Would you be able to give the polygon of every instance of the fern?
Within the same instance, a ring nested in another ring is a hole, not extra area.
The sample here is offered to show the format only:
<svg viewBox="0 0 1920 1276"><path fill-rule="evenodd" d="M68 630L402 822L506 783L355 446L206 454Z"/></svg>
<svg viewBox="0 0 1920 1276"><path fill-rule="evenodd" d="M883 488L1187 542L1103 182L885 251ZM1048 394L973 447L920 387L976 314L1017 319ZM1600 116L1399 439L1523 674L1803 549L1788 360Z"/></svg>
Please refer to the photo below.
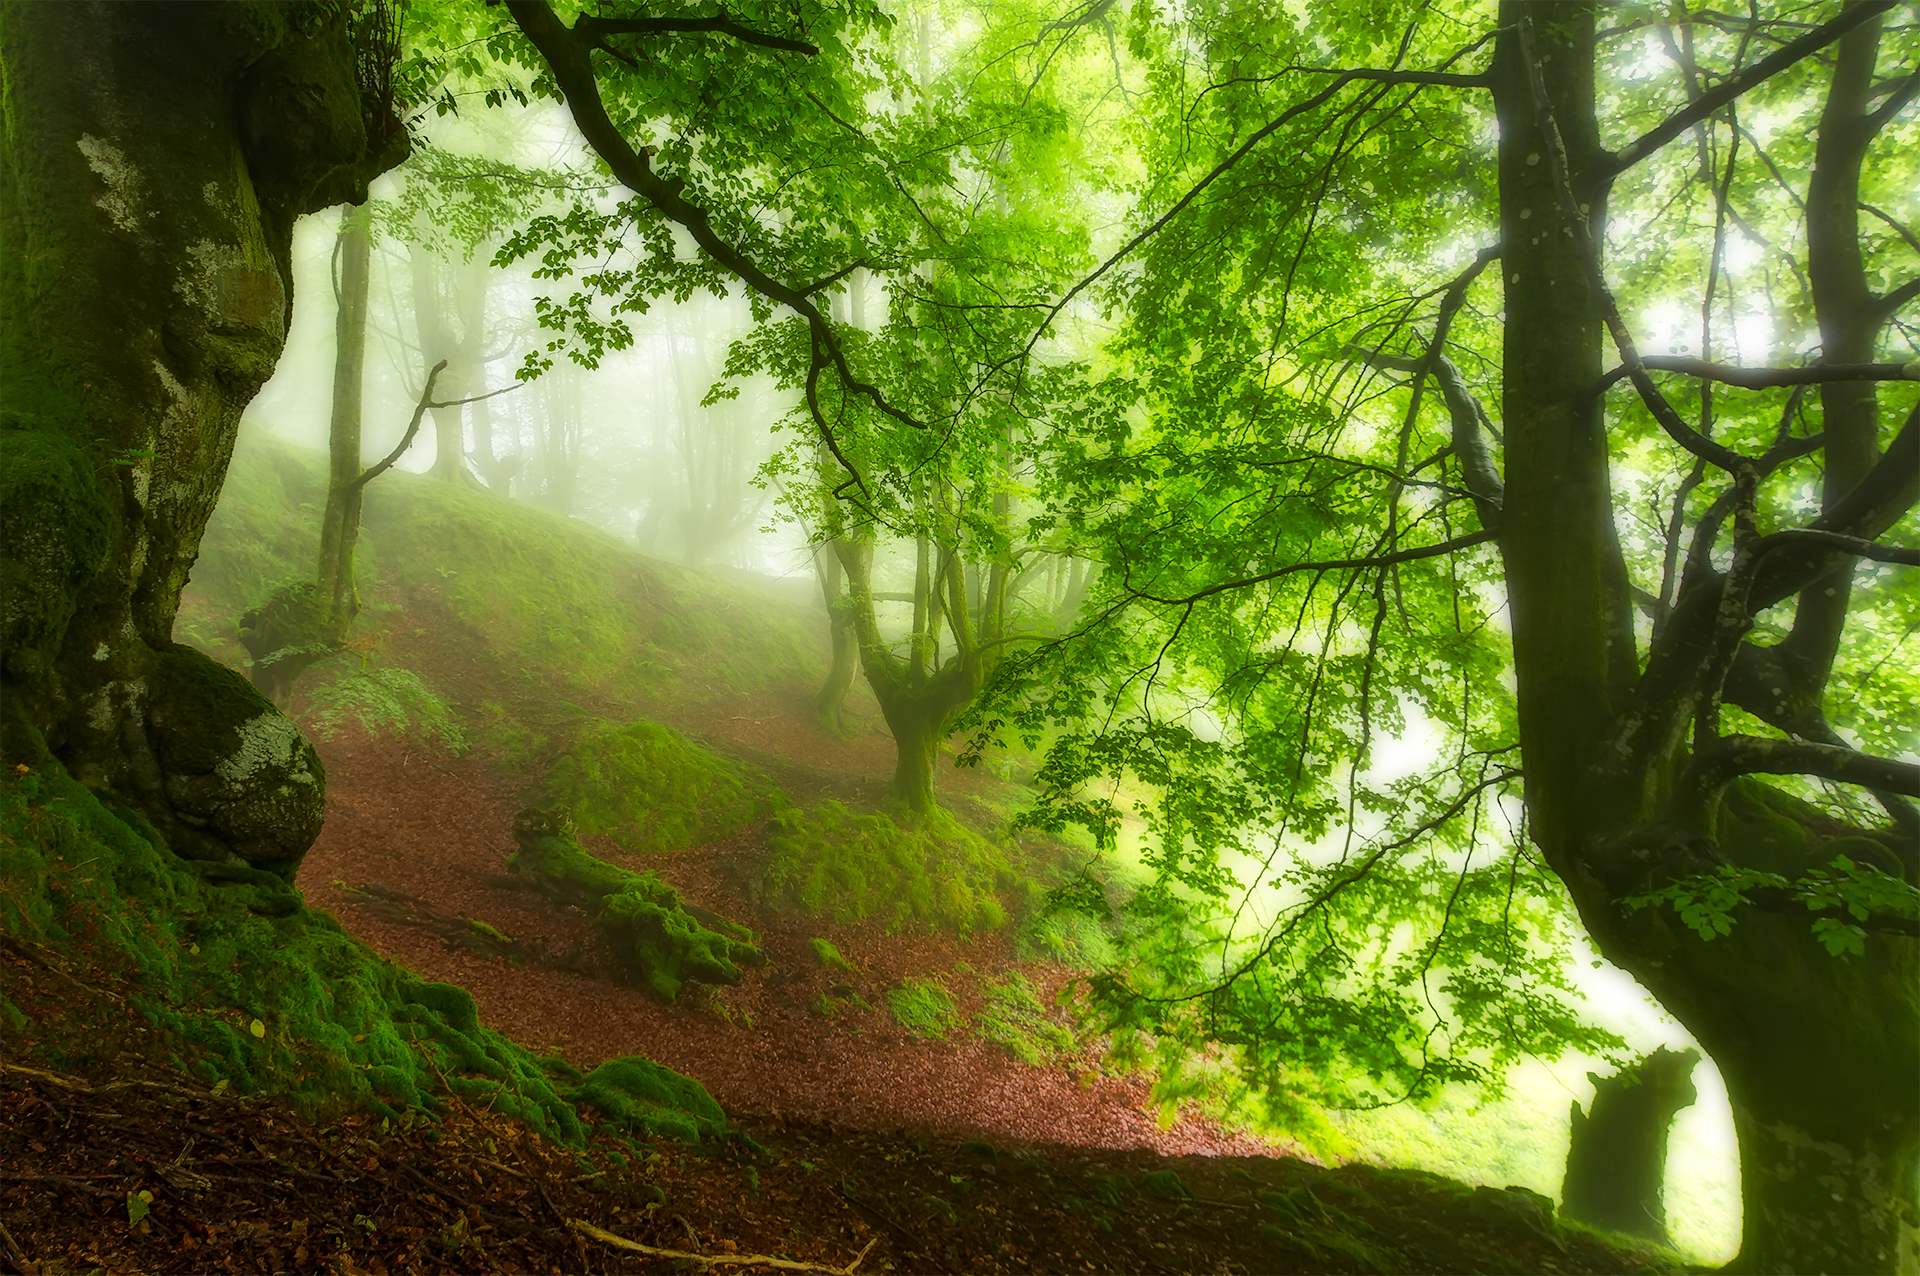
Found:
<svg viewBox="0 0 1920 1276"><path fill-rule="evenodd" d="M405 735L412 732L458 756L470 746L450 705L434 693L413 671L397 668L374 668L337 679L314 692L308 715L323 739L332 740L344 720L350 715L370 736Z"/></svg>

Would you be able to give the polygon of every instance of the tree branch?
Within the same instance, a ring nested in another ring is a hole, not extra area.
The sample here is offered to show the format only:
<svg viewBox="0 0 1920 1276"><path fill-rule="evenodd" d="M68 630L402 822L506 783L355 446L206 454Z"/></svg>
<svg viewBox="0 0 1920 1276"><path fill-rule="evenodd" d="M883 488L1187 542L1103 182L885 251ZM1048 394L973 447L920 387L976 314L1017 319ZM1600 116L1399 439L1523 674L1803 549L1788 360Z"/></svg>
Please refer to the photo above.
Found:
<svg viewBox="0 0 1920 1276"><path fill-rule="evenodd" d="M1566 148L1552 110L1552 105L1532 36L1533 9L1522 8L1518 27L1522 56L1549 157L1556 198L1574 236L1579 255L1599 310L1620 354L1625 372L1663 430L1686 451L1732 474L1753 468L1753 462L1693 429L1682 418L1653 383L1608 286L1597 243L1585 211L1574 194Z"/></svg>
<svg viewBox="0 0 1920 1276"><path fill-rule="evenodd" d="M1799 740L1772 739L1738 734L1721 737L1708 749L1696 756L1681 783L1682 788L1703 800L1742 774L1808 775L1912 797L1920 797L1920 765L1864 754L1846 747Z"/></svg>
<svg viewBox="0 0 1920 1276"><path fill-rule="evenodd" d="M511 17L547 63L581 133L621 183L644 198L670 220L682 226L708 256L759 293L799 314L808 323L812 341L810 360L831 362L846 389L870 400L880 412L913 428L924 429L924 424L890 403L878 388L854 377L830 321L803 292L772 277L713 227L709 212L683 198L684 181L654 174L647 154L632 147L608 116L588 55L593 45L560 22L547 0L504 0ZM858 474L836 444L812 390L819 370L816 365L809 373L809 406L831 452L862 487Z"/></svg>
<svg viewBox="0 0 1920 1276"><path fill-rule="evenodd" d="M583 15L577 19L572 29L576 35L597 45L601 45L605 36L619 34L659 34L685 32L713 32L727 35L743 43L812 56L819 54L819 47L807 42L761 32L734 22L723 10L709 18L664 17L658 18L605 18Z"/></svg>
<svg viewBox="0 0 1920 1276"><path fill-rule="evenodd" d="M1920 566L1920 549L1882 545L1874 541L1814 528L1784 529L1762 537L1752 546L1756 558L1777 549L1806 546L1878 561L1910 566Z"/></svg>
<svg viewBox="0 0 1920 1276"><path fill-rule="evenodd" d="M429 372L426 382L407 429L398 445L385 459L360 474L344 490L349 494L363 487L393 466L409 447L417 434L425 414L429 408L437 406L432 400L432 391L438 376L448 365L449 360L441 359Z"/></svg>
<svg viewBox="0 0 1920 1276"><path fill-rule="evenodd" d="M1863 23L1894 8L1894 0L1865 0L1844 8L1840 15L1784 46L1705 93L1626 146L1601 160L1597 177L1608 180L1636 164L1697 123L1704 120L1757 85L1831 43Z"/></svg>
<svg viewBox="0 0 1920 1276"><path fill-rule="evenodd" d="M1498 534L1494 529L1478 532L1429 545L1367 557L1297 563L1246 578L1217 584L1184 597L1170 598L1129 589L1131 597L1168 606L1186 606L1210 596L1258 584L1303 571L1317 572L1382 567L1439 556L1494 540Z"/></svg>
<svg viewBox="0 0 1920 1276"><path fill-rule="evenodd" d="M1826 382L1920 380L1920 362L1832 365L1818 364L1802 368L1741 368L1683 356L1643 356L1639 363L1649 371L1670 372L1756 390ZM1595 389L1603 392L1632 373L1624 363L1606 372Z"/></svg>

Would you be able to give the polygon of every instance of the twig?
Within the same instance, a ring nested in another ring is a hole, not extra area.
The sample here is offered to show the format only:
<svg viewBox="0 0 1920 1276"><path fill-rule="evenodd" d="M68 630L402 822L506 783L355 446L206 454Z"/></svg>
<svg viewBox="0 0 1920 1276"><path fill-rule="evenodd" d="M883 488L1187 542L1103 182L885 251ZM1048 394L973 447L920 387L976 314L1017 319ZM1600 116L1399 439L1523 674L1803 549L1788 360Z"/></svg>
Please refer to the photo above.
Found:
<svg viewBox="0 0 1920 1276"><path fill-rule="evenodd" d="M765 1266L783 1270L829 1273L833 1276L849 1276L877 1241L878 1235L871 1239L847 1266L835 1267L757 1254L727 1255L713 1255L649 1246L626 1238L579 1219L569 1219L567 1224L576 1231L591 1239L620 1249L653 1257L696 1262L707 1269L717 1266Z"/></svg>
<svg viewBox="0 0 1920 1276"><path fill-rule="evenodd" d="M0 1242L4 1243L6 1251L16 1270L24 1275L38 1271L38 1266L30 1262L2 1221L0 1221Z"/></svg>
<svg viewBox="0 0 1920 1276"><path fill-rule="evenodd" d="M93 1095L100 1095L133 1088L155 1089L197 1100L213 1100L231 1102L251 1102L251 1096L195 1090L172 1083L138 1079L118 1081L96 1086L50 1072L14 1064L0 1062L0 1069L27 1075L46 1081L72 1092Z"/></svg>
<svg viewBox="0 0 1920 1276"><path fill-rule="evenodd" d="M119 1200L125 1194L117 1190L98 1187L71 1177L59 1175L12 1171L0 1171L0 1178L18 1181L47 1182L63 1186L71 1189Z"/></svg>

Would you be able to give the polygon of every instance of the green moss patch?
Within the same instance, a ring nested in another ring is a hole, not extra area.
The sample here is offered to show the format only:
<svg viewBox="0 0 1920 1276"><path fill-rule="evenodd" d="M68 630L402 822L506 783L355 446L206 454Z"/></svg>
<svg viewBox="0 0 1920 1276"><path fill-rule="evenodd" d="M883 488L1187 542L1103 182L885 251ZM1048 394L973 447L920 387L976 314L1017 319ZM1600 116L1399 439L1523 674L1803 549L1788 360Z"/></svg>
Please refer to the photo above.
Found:
<svg viewBox="0 0 1920 1276"><path fill-rule="evenodd" d="M842 924L878 915L895 931L912 922L963 933L1002 927L1007 916L998 893L1027 894L1029 880L1012 865L1004 850L939 813L905 826L886 814L857 814L832 799L807 809L789 808L776 812L767 825L770 857L757 885L757 894L768 906L829 916Z"/></svg>
<svg viewBox="0 0 1920 1276"><path fill-rule="evenodd" d="M1001 982L989 982L984 986L985 1008L975 1016L974 1030L977 1035L1000 1046L1013 1056L1032 1066L1043 1066L1073 1048L1074 1040L1070 1031L1050 1019L1031 984L1021 972L1014 970Z"/></svg>
<svg viewBox="0 0 1920 1276"><path fill-rule="evenodd" d="M824 938L815 937L809 940L809 946L819 964L829 969L852 972L856 969L852 963L840 953L836 946Z"/></svg>
<svg viewBox="0 0 1920 1276"><path fill-rule="evenodd" d="M5 726L5 772L0 777L0 932L124 976L132 990L128 1009L152 1024L170 1055L156 1061L240 1093L274 1093L310 1114L360 1107L391 1116L408 1109L441 1110L448 1092L524 1121L558 1141L578 1146L585 1135L576 1105L590 1102L626 1129L694 1139L726 1129L720 1111L696 1084L642 1058L620 1061L624 1067L596 1082L558 1059L540 1056L480 1024L472 996L458 987L425 981L373 953L270 873L183 861L139 815L104 801L69 777L27 725L14 718ZM42 1043L42 1058L56 1068L83 1072L114 1064L81 1041ZM26 1016L0 991L0 1020L19 1025Z"/></svg>
<svg viewBox="0 0 1920 1276"><path fill-rule="evenodd" d="M776 793L771 782L689 741L672 727L644 720L623 726L604 723L586 732L554 765L543 786L547 806L569 809L577 833L609 835L625 849L639 854L681 850L727 837L773 812Z"/></svg>
<svg viewBox="0 0 1920 1276"><path fill-rule="evenodd" d="M374 667L340 677L315 689L305 716L322 738L332 741L342 723L351 717L371 736L413 734L458 756L468 749L467 737L452 706L433 691L416 673L399 667Z"/></svg>

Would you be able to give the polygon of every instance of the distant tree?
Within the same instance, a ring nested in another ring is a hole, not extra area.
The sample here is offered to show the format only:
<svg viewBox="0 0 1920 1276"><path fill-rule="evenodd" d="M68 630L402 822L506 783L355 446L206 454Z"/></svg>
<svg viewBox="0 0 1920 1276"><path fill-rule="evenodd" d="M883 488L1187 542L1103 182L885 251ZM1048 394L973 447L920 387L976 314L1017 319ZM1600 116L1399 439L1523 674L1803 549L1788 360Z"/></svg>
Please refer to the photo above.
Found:
<svg viewBox="0 0 1920 1276"><path fill-rule="evenodd" d="M1673 1244L1667 1230L1664 1185L1669 1133L1675 1116L1699 1097L1690 1077L1700 1057L1694 1049L1676 1052L1662 1047L1609 1077L1588 1073L1597 1090L1588 1112L1575 1100L1570 1103L1570 1141L1561 1196L1561 1215L1594 1226L1642 1236L1664 1245Z"/></svg>

